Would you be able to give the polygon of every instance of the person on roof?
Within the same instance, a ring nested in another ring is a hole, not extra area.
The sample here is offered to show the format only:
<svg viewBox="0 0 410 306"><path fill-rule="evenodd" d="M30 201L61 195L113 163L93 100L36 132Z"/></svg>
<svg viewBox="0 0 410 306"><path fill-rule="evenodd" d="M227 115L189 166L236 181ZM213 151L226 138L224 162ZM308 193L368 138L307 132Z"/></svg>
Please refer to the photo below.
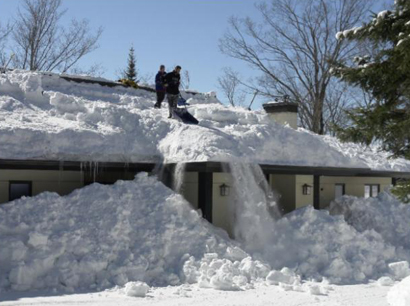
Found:
<svg viewBox="0 0 410 306"><path fill-rule="evenodd" d="M166 74L165 78L164 79L164 85L166 89L168 103L169 105L169 117L167 118L172 118L172 111L177 108L177 104L180 92L179 91L181 66L176 66L174 70L170 73Z"/></svg>
<svg viewBox="0 0 410 306"><path fill-rule="evenodd" d="M165 93L164 78L166 74L164 65L161 65L159 70L157 74L156 75L155 80L157 99L157 101L154 106L156 108L161 108L161 104L163 101L165 97Z"/></svg>

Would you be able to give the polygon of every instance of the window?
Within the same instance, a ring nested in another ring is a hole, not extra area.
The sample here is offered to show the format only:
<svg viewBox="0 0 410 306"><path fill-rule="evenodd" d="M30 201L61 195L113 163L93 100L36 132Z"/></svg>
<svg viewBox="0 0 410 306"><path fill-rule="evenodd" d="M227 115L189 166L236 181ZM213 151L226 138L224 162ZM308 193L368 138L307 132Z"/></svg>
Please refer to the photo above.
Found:
<svg viewBox="0 0 410 306"><path fill-rule="evenodd" d="M32 194L32 182L28 181L10 181L9 184L9 201L13 201L13 200L21 198L23 196L31 196Z"/></svg>
<svg viewBox="0 0 410 306"><path fill-rule="evenodd" d="M335 184L335 199L336 199L344 195L345 193L345 184Z"/></svg>
<svg viewBox="0 0 410 306"><path fill-rule="evenodd" d="M368 184L366 185L365 186L364 193L364 197L367 198L371 197L375 197L379 194L380 190L380 185L378 184Z"/></svg>

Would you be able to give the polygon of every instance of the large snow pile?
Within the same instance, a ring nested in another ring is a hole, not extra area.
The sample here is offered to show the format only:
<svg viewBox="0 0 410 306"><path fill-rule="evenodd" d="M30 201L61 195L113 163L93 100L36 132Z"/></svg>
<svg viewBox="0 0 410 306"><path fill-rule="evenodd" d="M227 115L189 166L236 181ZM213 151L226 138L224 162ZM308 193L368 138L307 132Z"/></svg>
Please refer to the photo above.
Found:
<svg viewBox="0 0 410 306"><path fill-rule="evenodd" d="M400 202L392 195L386 192L382 192L377 197L363 198L359 198L351 196L343 196L333 201L330 205L329 209L332 214L342 214L347 223L362 233L368 231L374 231L381 235L386 243L396 247L396 252L402 252L410 254L410 206Z"/></svg>
<svg viewBox="0 0 410 306"><path fill-rule="evenodd" d="M250 112L241 108L225 107L211 94L191 94L183 93L191 105L189 110L200 122L199 126L186 125L176 120L167 120L167 109L165 103L163 109L154 109L155 94L147 91L120 87L110 87L87 83L78 83L66 80L55 74L19 71L18 70L0 74L0 142L2 146L0 159L42 159L84 161L155 162L159 160L165 160L173 162L184 161L225 161L235 158L265 164L371 168L377 170L410 171L410 163L402 159L386 160L386 153L367 154L365 148L361 146L340 145L336 139L314 135L302 129L298 131L273 123L263 111Z"/></svg>
<svg viewBox="0 0 410 306"><path fill-rule="evenodd" d="M252 258L235 242L231 241L225 233L209 224L179 195L167 188L154 177L141 173L132 181L120 181L111 186L94 184L78 190L67 196L61 197L54 193L43 193L35 197L22 199L0 206L0 289L22 290L49 289L67 290L108 288L117 285L123 286L129 282L129 294L144 294L148 288L140 282L159 286L195 283L200 286L226 290L250 289L256 281L279 285L289 290L320 292L320 288L304 287L301 279L329 280L335 283L345 283L360 282L388 275L397 280L406 276L408 269L408 258L397 254L394 246L385 243L381 235L371 229L360 233L345 222L342 216L332 216L325 211L317 211L310 207L298 210L272 224L272 227L266 228L267 238L259 253L254 249Z"/></svg>
<svg viewBox="0 0 410 306"><path fill-rule="evenodd" d="M410 276L403 280L399 283L393 286L390 290L387 296L388 303L392 306L410 306Z"/></svg>
<svg viewBox="0 0 410 306"><path fill-rule="evenodd" d="M229 163L229 170L234 178L232 203L230 208L234 213L235 226L234 230L236 239L242 243L244 249L255 257L269 263L274 270L289 267L304 279L310 279L321 280L325 278L334 283L346 284L366 281L388 275L396 279L401 279L407 275L407 270L404 266L410 259L410 248L408 244L410 240L410 207L399 203L391 197L381 194L378 206L371 208L364 207L358 215L359 221L355 222L360 224L363 228L356 228L352 226L340 215L331 216L327 210L319 211L310 206L294 211L278 219L275 195L269 192L269 187L259 166L239 163ZM362 199L351 197L351 201L357 207L361 207ZM382 223L379 227L373 226L375 222ZM392 262L404 262L391 266ZM380 205L385 205L384 209L379 209ZM365 213L368 218L361 218Z"/></svg>
<svg viewBox="0 0 410 306"><path fill-rule="evenodd" d="M130 281L144 281L151 285L175 285L184 282L197 282L200 278L202 283L214 288L243 286L258 278L264 279L270 271L270 267L252 259L227 238L226 234L208 223L179 195L174 193L154 178L142 173L133 181L120 181L111 186L94 184L76 191L65 197L61 197L54 193L43 193L35 197L20 199L0 207L0 288L9 288L13 290L48 289L56 288L61 290L88 289L99 289L125 284Z"/></svg>
<svg viewBox="0 0 410 306"><path fill-rule="evenodd" d="M269 228L265 228L265 246L259 250L259 256L255 257L268 262L274 270L283 267L289 267L304 279L314 279L319 281L327 278L331 283L344 284L356 283L380 278L385 275L396 277L388 263L404 261L410 261L410 251L403 252L401 247L396 247L386 242L381 234L373 230L358 231L347 223L342 216L332 216L326 211L319 211L310 206L295 211L278 220ZM396 279L401 279L398 274Z"/></svg>

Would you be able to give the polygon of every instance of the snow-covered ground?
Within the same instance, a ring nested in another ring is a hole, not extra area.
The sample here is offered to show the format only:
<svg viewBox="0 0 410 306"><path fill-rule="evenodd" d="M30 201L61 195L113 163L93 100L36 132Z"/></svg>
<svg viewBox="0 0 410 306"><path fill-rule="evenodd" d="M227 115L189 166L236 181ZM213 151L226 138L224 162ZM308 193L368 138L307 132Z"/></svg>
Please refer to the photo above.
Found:
<svg viewBox="0 0 410 306"><path fill-rule="evenodd" d="M0 75L0 142L2 146L0 159L41 159L83 161L155 162L161 160L173 162L214 161L227 161L233 158L261 164L370 168L377 170L410 171L410 162L402 159L387 160L388 153L378 152L374 149L352 144L343 144L333 137L322 137L301 129L296 131L289 127L284 127L271 121L264 111L250 111L240 108L226 107L219 102L213 94L184 94L191 106L189 110L200 122L199 126L187 125L177 121L167 119L167 108L165 102L161 110L154 109L155 93L118 86L113 88L96 84L70 82L55 74L20 71L15 70Z"/></svg>
<svg viewBox="0 0 410 306"><path fill-rule="evenodd" d="M37 292L31 293L6 293L0 295L0 305L5 306L44 306L77 306L81 305L100 306L111 306L115 305L128 306L134 305L145 306L155 305L160 306L207 306L211 305L226 306L264 306L269 305L292 306L374 306L389 306L410 305L396 303L388 304L387 296L391 287L387 286L381 286L376 283L362 285L332 286L330 291L325 295L315 295L292 291L286 291L281 288L263 285L252 290L240 291L224 291L200 288L192 285L186 285L175 287L151 288L146 297L142 298L126 296L118 290L114 290L94 293L58 294Z"/></svg>

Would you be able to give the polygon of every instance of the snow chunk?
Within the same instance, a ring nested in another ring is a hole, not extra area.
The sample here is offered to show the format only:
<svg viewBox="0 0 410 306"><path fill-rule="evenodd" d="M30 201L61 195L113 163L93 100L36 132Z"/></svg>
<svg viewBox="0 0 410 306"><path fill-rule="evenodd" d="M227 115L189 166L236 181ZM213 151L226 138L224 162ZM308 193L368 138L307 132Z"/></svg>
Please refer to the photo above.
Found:
<svg viewBox="0 0 410 306"><path fill-rule="evenodd" d="M394 284L394 280L387 276L384 276L380 278L377 281L377 283L381 286L392 286Z"/></svg>
<svg viewBox="0 0 410 306"><path fill-rule="evenodd" d="M300 278L291 270L287 268L284 268L280 271L272 271L267 275L266 280L268 284L273 285L279 285L280 283L289 284L293 284L300 281Z"/></svg>
<svg viewBox="0 0 410 306"><path fill-rule="evenodd" d="M382 11L377 14L377 18L379 18L383 19L390 14L390 11L386 10L385 10L383 11Z"/></svg>
<svg viewBox="0 0 410 306"><path fill-rule="evenodd" d="M42 247L46 245L48 240L48 236L35 232L31 232L33 233L29 233L29 237L28 244L35 248L38 247Z"/></svg>
<svg viewBox="0 0 410 306"><path fill-rule="evenodd" d="M146 283L142 282L129 282L125 284L125 286L124 291L125 295L133 297L145 297L148 292L150 288Z"/></svg>
<svg viewBox="0 0 410 306"><path fill-rule="evenodd" d="M409 263L406 261L402 261L400 262L390 263L389 266L389 268L392 274L395 278L396 280L400 280L408 276L410 276L410 272Z"/></svg>

